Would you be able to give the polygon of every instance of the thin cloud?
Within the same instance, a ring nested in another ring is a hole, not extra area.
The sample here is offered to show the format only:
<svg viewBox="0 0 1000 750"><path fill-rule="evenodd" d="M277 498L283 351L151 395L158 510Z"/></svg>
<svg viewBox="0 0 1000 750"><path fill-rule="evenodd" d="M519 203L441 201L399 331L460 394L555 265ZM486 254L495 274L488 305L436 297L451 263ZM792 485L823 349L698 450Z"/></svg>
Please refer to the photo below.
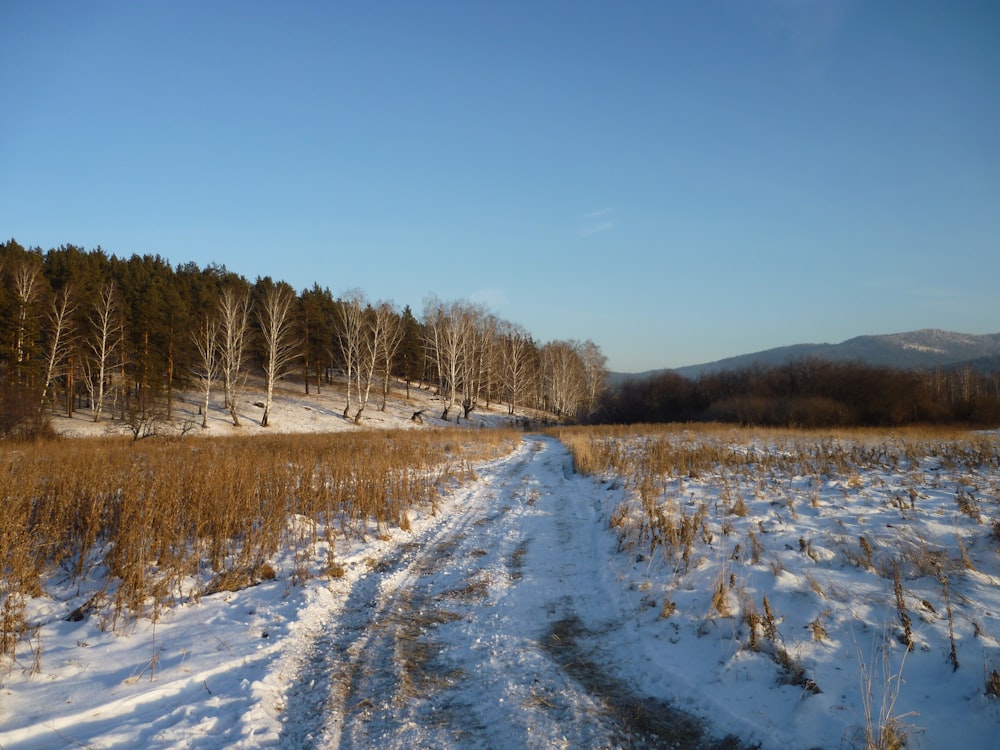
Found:
<svg viewBox="0 0 1000 750"><path fill-rule="evenodd" d="M610 208L606 208L582 214L585 221L584 227L578 231L578 236L584 238L612 230L616 224L613 217L614 209Z"/></svg>

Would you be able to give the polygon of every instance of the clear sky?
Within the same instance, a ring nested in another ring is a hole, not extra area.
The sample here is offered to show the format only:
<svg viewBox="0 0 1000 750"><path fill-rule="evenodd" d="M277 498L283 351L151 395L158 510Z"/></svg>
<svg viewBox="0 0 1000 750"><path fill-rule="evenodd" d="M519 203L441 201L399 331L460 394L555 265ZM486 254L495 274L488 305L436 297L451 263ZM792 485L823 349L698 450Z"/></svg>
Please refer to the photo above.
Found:
<svg viewBox="0 0 1000 750"><path fill-rule="evenodd" d="M354 288L421 313L426 296L481 301L504 318L524 325L538 340L593 339L614 370L634 371L698 363L775 346L934 327L971 333L1000 332L1000 1L808 0L338 2L0 2L0 236L45 249L69 243L122 255L157 253L173 262L221 263L249 278L268 275L301 289L317 282L337 295Z"/></svg>

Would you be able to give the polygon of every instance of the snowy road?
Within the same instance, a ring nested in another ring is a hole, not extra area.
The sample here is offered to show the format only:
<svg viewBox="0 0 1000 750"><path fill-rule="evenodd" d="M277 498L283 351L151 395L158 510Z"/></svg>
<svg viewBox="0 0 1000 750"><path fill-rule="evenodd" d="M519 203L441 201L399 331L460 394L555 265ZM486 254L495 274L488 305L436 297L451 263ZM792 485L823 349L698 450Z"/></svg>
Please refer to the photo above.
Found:
<svg viewBox="0 0 1000 750"><path fill-rule="evenodd" d="M570 455L556 440L532 436L513 456L492 465L461 492L447 518L372 564L373 570L355 581L338 616L312 635L287 695L279 744L286 748L539 747L688 747L733 746L704 740L697 726L653 697L641 695L621 675L635 675L645 645L632 639L630 603L613 569L614 543L600 512L614 493L572 472Z"/></svg>

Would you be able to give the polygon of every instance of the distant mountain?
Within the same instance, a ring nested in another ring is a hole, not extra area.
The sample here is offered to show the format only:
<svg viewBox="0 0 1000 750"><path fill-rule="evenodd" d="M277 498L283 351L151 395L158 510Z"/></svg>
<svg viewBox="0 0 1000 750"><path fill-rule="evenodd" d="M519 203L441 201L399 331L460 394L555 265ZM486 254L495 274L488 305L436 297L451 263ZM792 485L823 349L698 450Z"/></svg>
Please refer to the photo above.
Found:
<svg viewBox="0 0 1000 750"><path fill-rule="evenodd" d="M809 357L838 362L851 361L900 369L947 368L968 364L978 369L995 370L1000 362L1000 333L980 335L974 335L931 329L883 335L858 336L837 344L797 344L669 370L654 370L638 374L624 375L616 372L609 381L614 384L628 378L637 379L650 377L661 372L673 372L692 379L704 374L744 368L754 365L779 365Z"/></svg>

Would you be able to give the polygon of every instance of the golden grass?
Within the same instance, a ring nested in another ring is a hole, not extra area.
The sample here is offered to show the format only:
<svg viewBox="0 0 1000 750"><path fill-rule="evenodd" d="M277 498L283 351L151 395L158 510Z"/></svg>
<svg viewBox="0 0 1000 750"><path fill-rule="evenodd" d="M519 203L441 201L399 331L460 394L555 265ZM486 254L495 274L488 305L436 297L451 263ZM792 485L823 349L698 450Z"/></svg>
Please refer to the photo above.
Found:
<svg viewBox="0 0 1000 750"><path fill-rule="evenodd" d="M704 473L722 468L734 471L742 469L761 477L792 468L804 474L829 474L844 477L856 476L858 468L875 466L895 470L929 455L940 459L942 470L1000 466L995 437L954 428L916 426L891 429L871 428L808 430L789 428L752 428L710 423L555 428L549 431L572 450L576 470L582 473L612 472L625 476L649 473L661 476L697 478ZM769 447L766 451L747 449L752 445Z"/></svg>
<svg viewBox="0 0 1000 750"><path fill-rule="evenodd" d="M100 608L112 627L137 616L152 615L182 596L196 596L253 584L277 575L270 562L279 550L303 550L325 541L331 554L326 573L343 574L332 557L333 531L346 536L382 535L390 528L409 528L408 509L420 506L433 508L443 484L468 479L473 463L509 451L521 437L512 431L437 431L360 432L340 434L168 440L87 439L0 446L0 655L9 654L28 631L23 612L26 599L43 593L43 581L58 569L70 580L102 579L104 587L81 611L80 617Z"/></svg>

